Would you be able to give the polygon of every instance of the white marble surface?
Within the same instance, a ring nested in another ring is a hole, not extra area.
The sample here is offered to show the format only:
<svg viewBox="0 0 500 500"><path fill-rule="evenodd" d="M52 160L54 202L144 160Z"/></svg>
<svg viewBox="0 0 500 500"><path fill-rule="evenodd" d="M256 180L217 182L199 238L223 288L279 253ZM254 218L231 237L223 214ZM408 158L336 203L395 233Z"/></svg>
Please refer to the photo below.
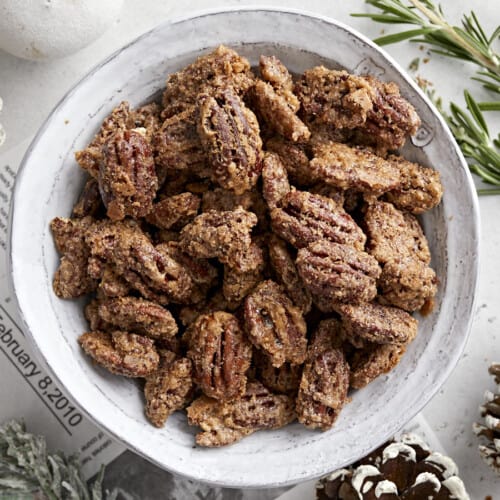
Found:
<svg viewBox="0 0 500 500"><path fill-rule="evenodd" d="M498 328L500 317L498 285L500 281L500 262L498 255L500 236L498 214L500 210L500 195L480 199L482 227L481 271L477 310L470 340L460 363L440 392L425 409L424 414L446 450L458 463L462 476L473 499L481 499L490 494L494 500L500 498L500 480L481 463L476 451L477 441L471 430L471 424L478 415L478 408L485 388L493 388L493 382L486 372L490 361L500 360L500 344ZM75 55L56 61L45 63L33 63L14 58L0 51L0 96L5 100L1 120L8 135L2 153L28 140L64 93L94 65L113 51L163 20L203 9L226 5L248 5L250 2L197 0L178 3L153 0L127 0L117 23L100 39ZM461 93L464 85L474 89L474 95L484 100L488 96L467 78L474 72L471 65L445 59L435 55L429 56L417 46L406 43L388 47L389 51L405 68L414 57L430 58L429 63L421 63L417 74L432 81L439 94L446 100L451 99L462 103ZM309 2L274 0L273 5L301 8L331 16L349 24L369 36L374 37L380 34L383 26L373 24L368 20L348 17L350 12L367 9L362 0L341 1L309 0ZM489 32L499 20L500 6L496 0L470 0L466 3L444 0L442 4L449 17L457 22L461 9L474 9ZM268 5L270 2L254 1L252 5ZM498 118L492 128L498 132L500 122Z"/></svg>

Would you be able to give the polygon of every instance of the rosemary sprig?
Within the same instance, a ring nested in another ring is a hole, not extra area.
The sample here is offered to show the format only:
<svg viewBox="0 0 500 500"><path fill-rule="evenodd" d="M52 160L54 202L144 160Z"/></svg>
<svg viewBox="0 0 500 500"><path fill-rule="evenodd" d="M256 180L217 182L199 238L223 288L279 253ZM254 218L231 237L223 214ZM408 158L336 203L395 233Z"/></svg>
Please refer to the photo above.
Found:
<svg viewBox="0 0 500 500"><path fill-rule="evenodd" d="M491 35L487 36L476 15L473 11L468 15L464 15L462 19L462 26L454 26L446 21L442 8L431 0L365 0L366 3L379 9L380 13L356 13L351 15L355 17L367 17L377 22L389 24L407 24L419 26L418 28L387 35L373 40L381 46L406 40L428 44L433 47L433 52L471 62L476 64L479 68L474 79L482 83L484 87L496 93L500 93L500 55L493 49L493 43L500 37L500 26L497 27Z"/></svg>
<svg viewBox="0 0 500 500"><path fill-rule="evenodd" d="M27 432L23 423L12 421L0 426L0 499L19 500L26 500L36 498L46 500L115 500L122 491L116 490L110 493L103 493L102 486L104 467L90 489L82 475L78 457L74 455L68 457L61 452L49 453L47 449L45 439ZM124 498L130 498L125 493Z"/></svg>
<svg viewBox="0 0 500 500"><path fill-rule="evenodd" d="M464 155L469 161L469 169L477 175L486 183L500 187L500 132L495 139L491 137L486 121L479 105L467 90L463 91L466 104L466 110L454 103L450 103L450 113L444 110L441 98L436 97L434 92L424 88L446 121ZM500 194L500 188L478 189L479 195Z"/></svg>

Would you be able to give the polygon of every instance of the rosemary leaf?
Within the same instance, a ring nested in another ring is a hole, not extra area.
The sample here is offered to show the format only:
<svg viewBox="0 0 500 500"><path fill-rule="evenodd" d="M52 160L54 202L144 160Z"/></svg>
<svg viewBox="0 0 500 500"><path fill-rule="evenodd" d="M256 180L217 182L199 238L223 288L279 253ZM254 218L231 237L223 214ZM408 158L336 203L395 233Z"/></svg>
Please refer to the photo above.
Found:
<svg viewBox="0 0 500 500"><path fill-rule="evenodd" d="M455 26L447 22L441 7L430 0L365 0L366 3L378 9L377 13L350 14L356 17L368 17L374 21L383 23L416 25L421 28L407 30L377 38L375 42L381 45L385 45L407 40L430 45L433 52L449 57L453 57L476 64L479 70L474 78L482 83L487 90L500 94L500 55L494 50L492 45L500 37L500 25L496 28L490 36L486 34L477 16L473 11L468 15L462 15L462 26Z"/></svg>

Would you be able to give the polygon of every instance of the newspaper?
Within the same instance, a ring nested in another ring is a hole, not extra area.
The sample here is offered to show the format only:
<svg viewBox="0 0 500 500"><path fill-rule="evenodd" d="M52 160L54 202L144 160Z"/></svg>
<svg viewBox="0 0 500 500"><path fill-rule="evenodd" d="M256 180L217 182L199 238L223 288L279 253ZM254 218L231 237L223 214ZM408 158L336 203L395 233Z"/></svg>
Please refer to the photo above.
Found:
<svg viewBox="0 0 500 500"><path fill-rule="evenodd" d="M3 382L0 386L0 423L13 419L23 419L30 432L46 436L50 449L62 450L67 453L79 453L85 477L90 478L99 470L102 464L107 464L123 452L126 448L114 440L88 420L69 396L52 378L41 360L36 357L32 346L23 333L8 285L7 250L9 211L12 190L17 170L23 155L29 145L28 140L5 152L0 150L0 378Z"/></svg>

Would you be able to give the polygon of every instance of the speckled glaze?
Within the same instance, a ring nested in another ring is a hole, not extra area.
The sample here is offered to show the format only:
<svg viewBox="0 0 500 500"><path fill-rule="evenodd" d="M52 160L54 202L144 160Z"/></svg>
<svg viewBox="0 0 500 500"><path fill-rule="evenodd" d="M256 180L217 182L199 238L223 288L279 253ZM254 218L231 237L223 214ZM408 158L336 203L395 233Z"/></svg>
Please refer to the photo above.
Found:
<svg viewBox="0 0 500 500"><path fill-rule="evenodd" d="M93 70L64 97L37 135L25 157L16 184L13 208L10 252L13 284L27 333L59 381L92 419L136 452L175 473L214 484L238 487L269 487L293 483L316 477L355 461L388 439L424 406L443 383L460 358L470 327L478 269L478 205L471 177L453 139L431 104L391 58L361 35L331 19L295 11L250 8L243 10L205 13L188 19L165 23L128 45ZM135 381L111 375L93 365L80 349L75 339L87 328L81 301L62 301L52 293L51 280L59 260L49 229L49 220L58 215L69 215L84 180L73 158L73 153L86 145L110 110L125 98L135 106L147 100L162 88L166 76L220 43L231 45L256 64L260 53L275 54L296 73L320 63L397 82L403 95L415 106L424 123L413 141L405 147L406 157L439 169L445 189L443 203L422 219L431 247L434 267L441 282L434 312L420 321L419 334L396 369L355 394L333 429L325 433L310 431L296 423L277 431L259 432L228 448L204 449L193 447L195 430L189 427L183 413L172 416L160 431L149 424L143 414L143 397Z"/></svg>

